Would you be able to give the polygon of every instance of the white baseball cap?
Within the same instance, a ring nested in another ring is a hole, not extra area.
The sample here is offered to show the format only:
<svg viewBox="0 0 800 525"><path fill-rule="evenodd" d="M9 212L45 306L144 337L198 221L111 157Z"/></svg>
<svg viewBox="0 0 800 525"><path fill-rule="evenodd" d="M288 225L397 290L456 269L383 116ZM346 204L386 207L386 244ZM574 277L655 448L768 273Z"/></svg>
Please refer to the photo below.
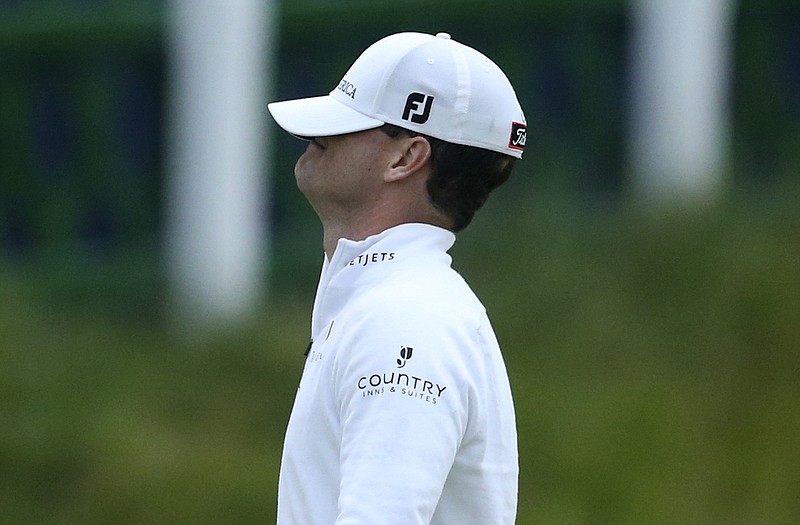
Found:
<svg viewBox="0 0 800 525"><path fill-rule="evenodd" d="M278 125L288 132L301 137L316 137L337 135L373 129L388 123L449 142L486 149L521 158L526 140L526 120L513 88L506 76L496 64L480 52L451 39L447 32L434 35L406 32L387 36L368 47L355 61L337 86L326 96L313 97L271 103L267 107Z"/></svg>

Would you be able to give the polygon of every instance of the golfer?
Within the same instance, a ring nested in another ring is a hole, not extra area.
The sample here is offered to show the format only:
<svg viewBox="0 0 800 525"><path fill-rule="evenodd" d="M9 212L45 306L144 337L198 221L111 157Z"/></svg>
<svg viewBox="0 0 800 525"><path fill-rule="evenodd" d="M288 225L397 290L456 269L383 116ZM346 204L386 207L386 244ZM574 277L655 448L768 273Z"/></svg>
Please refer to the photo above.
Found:
<svg viewBox="0 0 800 525"><path fill-rule="evenodd" d="M312 313L311 342L286 434L278 489L278 523L282 525L471 524L510 524L516 520L518 460L514 405L503 358L484 308L461 277L452 268L448 250L493 189L506 180L525 146L526 121L512 86L500 68L487 57L443 34L399 33L383 38L365 50L328 95L273 103L268 107L278 126L309 143L295 167L296 183L321 219L325 257Z"/></svg>

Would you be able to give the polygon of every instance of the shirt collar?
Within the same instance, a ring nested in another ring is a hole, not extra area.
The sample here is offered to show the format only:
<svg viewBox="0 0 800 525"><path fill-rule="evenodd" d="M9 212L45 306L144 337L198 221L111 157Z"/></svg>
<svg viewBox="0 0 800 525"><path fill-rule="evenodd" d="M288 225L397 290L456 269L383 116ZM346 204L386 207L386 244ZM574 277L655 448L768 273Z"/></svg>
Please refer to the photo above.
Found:
<svg viewBox="0 0 800 525"><path fill-rule="evenodd" d="M312 318L312 337L327 326L341 307L345 305L349 297L365 280L378 279L394 269L408 265L425 264L425 260L441 260L441 263L449 265L450 259L446 252L452 247L455 241L455 235L450 231L433 225L420 223L406 223L391 228L360 241L355 241L343 238L339 240L330 261L325 257L315 300Z"/></svg>

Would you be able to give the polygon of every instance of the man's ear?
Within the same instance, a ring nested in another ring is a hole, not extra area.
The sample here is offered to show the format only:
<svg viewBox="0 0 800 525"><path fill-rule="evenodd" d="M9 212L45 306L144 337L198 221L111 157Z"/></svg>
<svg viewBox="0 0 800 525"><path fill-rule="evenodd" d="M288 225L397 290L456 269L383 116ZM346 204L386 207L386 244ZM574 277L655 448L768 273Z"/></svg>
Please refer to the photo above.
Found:
<svg viewBox="0 0 800 525"><path fill-rule="evenodd" d="M384 176L384 182L392 182L404 179L418 172L429 164L431 156L431 147L429 142L424 137L415 136L400 139L396 141L397 150Z"/></svg>

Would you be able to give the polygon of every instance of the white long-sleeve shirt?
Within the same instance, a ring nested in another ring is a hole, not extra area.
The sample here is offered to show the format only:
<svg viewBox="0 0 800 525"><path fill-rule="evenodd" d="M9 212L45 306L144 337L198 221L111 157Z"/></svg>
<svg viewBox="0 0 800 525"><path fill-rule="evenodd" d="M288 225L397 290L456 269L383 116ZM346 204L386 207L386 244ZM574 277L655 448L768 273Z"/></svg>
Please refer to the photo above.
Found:
<svg viewBox="0 0 800 525"><path fill-rule="evenodd" d="M425 224L404 224L359 242L340 240L330 261L325 260L312 315L312 344L308 354L286 434L279 482L278 517L279 525L318 525L511 524L516 518L518 463L515 418L511 392L501 352L483 307L463 279L451 268L447 252L456 239L451 232Z"/></svg>

